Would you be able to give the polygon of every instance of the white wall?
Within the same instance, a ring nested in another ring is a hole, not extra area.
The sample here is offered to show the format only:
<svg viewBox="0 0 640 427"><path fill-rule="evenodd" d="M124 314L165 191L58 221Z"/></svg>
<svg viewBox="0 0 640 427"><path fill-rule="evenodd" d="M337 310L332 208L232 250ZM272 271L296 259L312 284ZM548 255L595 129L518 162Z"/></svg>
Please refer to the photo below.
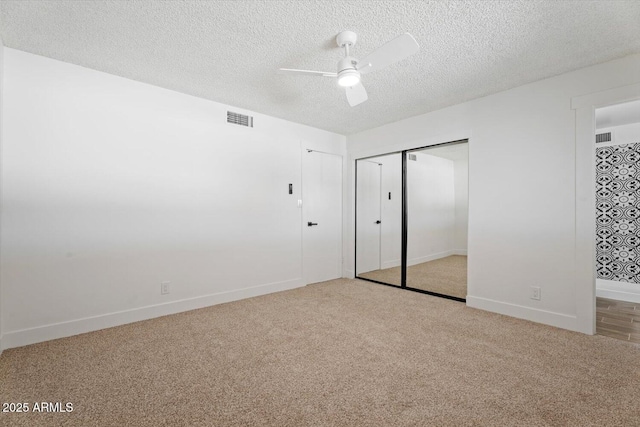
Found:
<svg viewBox="0 0 640 427"><path fill-rule="evenodd" d="M226 110L247 113L235 108L15 50L5 48L5 136L2 161L2 235L1 280L3 284L3 324L6 348L301 285L301 210L298 206L301 178L301 147L346 155L345 137L255 113L255 129L226 124ZM170 295L160 295L160 282L170 281ZM288 183L294 183L294 195L288 195Z"/></svg>
<svg viewBox="0 0 640 427"><path fill-rule="evenodd" d="M3 129L4 125L3 116L3 106L4 92L3 88L4 74L4 47L2 39L0 37L0 202L2 199L2 170L3 168L2 164L3 152ZM4 299L3 284L0 276L0 355L3 350L3 333L4 329L3 316L4 310L3 305L5 304ZM0 208L0 243L2 240L2 236L3 232L2 227L2 212ZM2 249L0 246L0 256L1 258Z"/></svg>
<svg viewBox="0 0 640 427"><path fill-rule="evenodd" d="M407 228L407 262L409 266L441 258L452 254L454 246L455 222L454 161L417 151L415 161L407 160L407 215L408 219Z"/></svg>
<svg viewBox="0 0 640 427"><path fill-rule="evenodd" d="M469 222L468 305L575 330L585 330L583 310L577 310L578 293L587 291L577 283L576 248L576 130L575 111L571 109L571 98L640 82L640 54L627 57L529 84L496 94L349 136L348 146L351 159L410 148L469 138ZM538 301L529 298L531 285L542 287L542 299Z"/></svg>
<svg viewBox="0 0 640 427"><path fill-rule="evenodd" d="M596 130L596 134L611 132L612 134L612 142L608 143L598 143L595 147L599 147L612 145L627 144L640 142L640 123L634 123L632 124L622 125L618 126L602 128Z"/></svg>
<svg viewBox="0 0 640 427"><path fill-rule="evenodd" d="M407 161L408 177L408 265L413 265L453 255L467 255L468 211L468 158L453 160L427 152L414 152L417 161Z"/></svg>
<svg viewBox="0 0 640 427"><path fill-rule="evenodd" d="M454 176L455 198L455 220L454 243L454 252L459 255L467 255L468 227L468 158L460 159L454 161Z"/></svg>

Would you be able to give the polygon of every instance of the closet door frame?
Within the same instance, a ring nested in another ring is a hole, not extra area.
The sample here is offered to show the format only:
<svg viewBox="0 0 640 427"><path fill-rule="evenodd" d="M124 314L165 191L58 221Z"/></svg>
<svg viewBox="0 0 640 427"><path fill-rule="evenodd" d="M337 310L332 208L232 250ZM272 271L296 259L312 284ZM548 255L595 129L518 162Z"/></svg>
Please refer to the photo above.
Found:
<svg viewBox="0 0 640 427"><path fill-rule="evenodd" d="M407 287L408 223L408 197L407 190L408 186L407 163L407 155L411 152L450 145L456 145L470 142L468 139L461 139L442 143L396 151L359 158L355 159L355 215L354 240L355 244L354 259L354 275L358 279L406 290L430 295L466 303L466 299L438 293L416 288ZM378 157L400 153L402 162L401 183L401 208L402 212L401 217L401 284L400 286L358 276L357 269L357 222L358 217L357 213L358 209L357 201L358 181L358 161L364 161Z"/></svg>

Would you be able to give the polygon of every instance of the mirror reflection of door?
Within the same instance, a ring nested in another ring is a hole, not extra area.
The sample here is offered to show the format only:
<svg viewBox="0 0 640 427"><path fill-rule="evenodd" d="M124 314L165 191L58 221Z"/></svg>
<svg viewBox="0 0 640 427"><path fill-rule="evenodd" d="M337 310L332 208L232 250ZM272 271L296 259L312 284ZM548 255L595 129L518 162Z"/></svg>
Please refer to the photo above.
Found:
<svg viewBox="0 0 640 427"><path fill-rule="evenodd" d="M358 220L357 224L358 228L357 240L359 248L357 255L357 268L360 273L366 273L380 269L381 211L381 188L382 164L368 160L364 160L358 162Z"/></svg>
<svg viewBox="0 0 640 427"><path fill-rule="evenodd" d="M466 299L467 289L467 241L468 219L468 142L447 144L407 152L407 276L406 283L407 287L462 299Z"/></svg>
<svg viewBox="0 0 640 427"><path fill-rule="evenodd" d="M401 274L400 270L401 258L402 172L401 153L397 153L378 157L357 160L356 187L357 192L356 205L356 276L363 278L397 286L401 286Z"/></svg>

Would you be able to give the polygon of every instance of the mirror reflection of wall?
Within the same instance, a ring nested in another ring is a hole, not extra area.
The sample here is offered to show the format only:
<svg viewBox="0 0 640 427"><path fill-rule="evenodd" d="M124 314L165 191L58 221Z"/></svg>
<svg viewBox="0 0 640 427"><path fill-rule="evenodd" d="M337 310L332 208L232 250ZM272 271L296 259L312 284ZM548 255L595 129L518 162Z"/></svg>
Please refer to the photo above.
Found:
<svg viewBox="0 0 640 427"><path fill-rule="evenodd" d="M464 299L467 293L467 241L468 219L468 143L449 144L407 152L407 273L406 286L412 288Z"/></svg>
<svg viewBox="0 0 640 427"><path fill-rule="evenodd" d="M402 162L400 153L396 153L377 157L357 160L356 189L357 193L356 208L356 276L388 284L401 286L401 248L402 240L401 233L402 197Z"/></svg>

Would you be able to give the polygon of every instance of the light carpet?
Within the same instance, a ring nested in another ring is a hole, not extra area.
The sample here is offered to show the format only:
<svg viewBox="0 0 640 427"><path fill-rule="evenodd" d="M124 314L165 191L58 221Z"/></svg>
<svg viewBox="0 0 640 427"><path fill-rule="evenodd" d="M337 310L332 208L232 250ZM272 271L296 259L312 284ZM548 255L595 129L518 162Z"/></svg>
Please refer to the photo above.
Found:
<svg viewBox="0 0 640 427"><path fill-rule="evenodd" d="M73 402L73 413L0 414L0 425L10 426L479 426L640 426L640 346L601 336L589 336L469 308L462 303L356 280L341 279L282 292L5 351L0 357L0 394L2 402Z"/></svg>

